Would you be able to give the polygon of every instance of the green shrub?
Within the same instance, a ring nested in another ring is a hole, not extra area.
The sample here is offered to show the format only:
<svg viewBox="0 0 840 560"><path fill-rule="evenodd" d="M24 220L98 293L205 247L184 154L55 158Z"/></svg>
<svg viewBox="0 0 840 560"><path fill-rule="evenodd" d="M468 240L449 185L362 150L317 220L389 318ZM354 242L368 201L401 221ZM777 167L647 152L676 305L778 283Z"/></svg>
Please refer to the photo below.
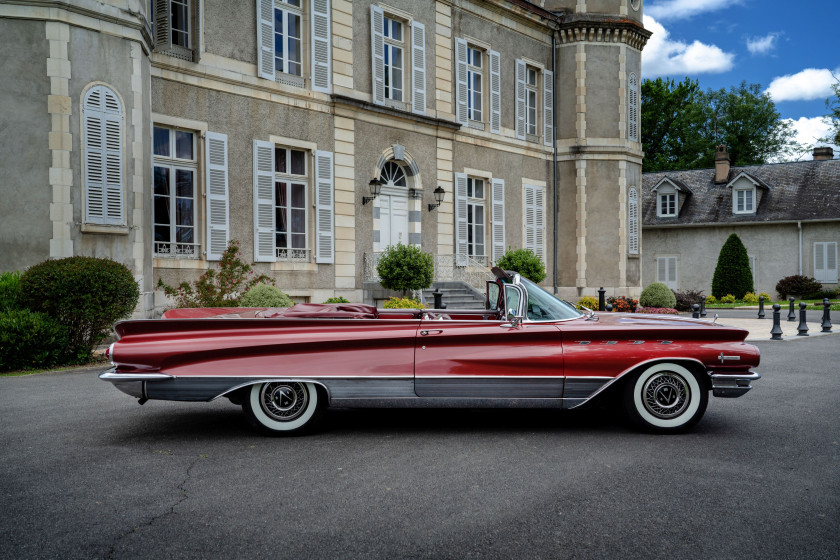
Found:
<svg viewBox="0 0 840 560"><path fill-rule="evenodd" d="M509 248L495 265L504 270L517 272L524 277L536 283L540 283L546 276L545 266L539 256L534 253L531 249L521 249L513 250Z"/></svg>
<svg viewBox="0 0 840 560"><path fill-rule="evenodd" d="M135 308L139 298L139 288L128 268L110 259L79 256L45 261L28 269L20 278L21 302L30 310L46 313L67 328L69 359L81 362L89 360L93 350L110 332L111 327L116 320L129 317Z"/></svg>
<svg viewBox="0 0 840 560"><path fill-rule="evenodd" d="M667 308L675 308L676 304L676 298L674 293L664 283L654 282L647 286L642 292L639 299L639 303L644 307Z"/></svg>
<svg viewBox="0 0 840 560"><path fill-rule="evenodd" d="M377 268L377 272L380 278L380 284L386 289L398 291L404 296L408 290L421 290L431 286L434 275L434 261L432 255L424 252L418 247L411 245L405 245L401 244L388 246L381 256Z"/></svg>
<svg viewBox="0 0 840 560"><path fill-rule="evenodd" d="M167 285L160 279L157 286L163 290L167 296L175 298L177 308L216 307L234 307L238 305L240 296L251 288L258 284L267 284L271 282L270 278L264 275L256 276L250 265L241 260L239 242L231 239L216 268L205 271L191 286L188 282L182 282L177 288Z"/></svg>
<svg viewBox="0 0 840 560"><path fill-rule="evenodd" d="M294 303L289 296L274 286L265 284L258 284L249 289L240 299L240 306L245 307L292 307Z"/></svg>
<svg viewBox="0 0 840 560"><path fill-rule="evenodd" d="M706 296L706 303L707 305L717 303L718 300L717 299L714 295L710 295Z"/></svg>
<svg viewBox="0 0 840 560"><path fill-rule="evenodd" d="M764 292L759 293L759 297L763 296L765 300L765 302L769 302L771 301L771 297L768 293Z"/></svg>
<svg viewBox="0 0 840 560"><path fill-rule="evenodd" d="M743 296L742 301L745 303L754 304L758 303L758 296L751 292L748 292Z"/></svg>
<svg viewBox="0 0 840 560"><path fill-rule="evenodd" d="M579 309L582 307L597 311L599 307L599 298L592 296L582 296L579 300L577 305Z"/></svg>
<svg viewBox="0 0 840 560"><path fill-rule="evenodd" d="M0 311L7 311L17 309L21 307L20 298L20 274L17 270L13 272L5 272L0 275Z"/></svg>
<svg viewBox="0 0 840 560"><path fill-rule="evenodd" d="M737 299L741 299L746 293L754 290L752 273L749 262L747 251L737 234L732 233L721 249L712 280L712 294L719 298L726 294L733 294Z"/></svg>
<svg viewBox="0 0 840 560"><path fill-rule="evenodd" d="M51 367L62 363L67 357L67 328L46 314L31 311L27 309L0 310L0 371Z"/></svg>
<svg viewBox="0 0 840 560"><path fill-rule="evenodd" d="M417 300L409 298L404 298L392 297L383 304L383 308L390 309L425 309L426 306Z"/></svg>
<svg viewBox="0 0 840 560"><path fill-rule="evenodd" d="M811 294L822 291L822 284L816 281L814 278L801 275L793 275L781 279L776 285L776 289L781 299L787 299L790 295L799 296L805 299Z"/></svg>
<svg viewBox="0 0 840 560"><path fill-rule="evenodd" d="M328 299L323 303L327 304L334 304L349 303L351 302L343 297L337 296L339 297L332 297Z"/></svg>
<svg viewBox="0 0 840 560"><path fill-rule="evenodd" d="M613 306L613 311L627 313L635 312L639 304L639 301L625 296L620 296L618 297L612 296L607 299L607 303Z"/></svg>
<svg viewBox="0 0 840 560"><path fill-rule="evenodd" d="M720 298L720 302L728 304L735 303L736 299L736 297L732 294L728 294Z"/></svg>

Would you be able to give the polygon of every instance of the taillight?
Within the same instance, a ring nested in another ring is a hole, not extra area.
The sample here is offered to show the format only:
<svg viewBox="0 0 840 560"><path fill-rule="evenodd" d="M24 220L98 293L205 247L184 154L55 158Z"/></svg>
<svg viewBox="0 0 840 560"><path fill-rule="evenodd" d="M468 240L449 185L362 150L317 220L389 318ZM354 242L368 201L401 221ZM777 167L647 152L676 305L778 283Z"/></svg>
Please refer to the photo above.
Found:
<svg viewBox="0 0 840 560"><path fill-rule="evenodd" d="M105 353L105 357L113 364L111 365L116 365L113 360L113 352L114 344L116 343L112 343L106 350Z"/></svg>

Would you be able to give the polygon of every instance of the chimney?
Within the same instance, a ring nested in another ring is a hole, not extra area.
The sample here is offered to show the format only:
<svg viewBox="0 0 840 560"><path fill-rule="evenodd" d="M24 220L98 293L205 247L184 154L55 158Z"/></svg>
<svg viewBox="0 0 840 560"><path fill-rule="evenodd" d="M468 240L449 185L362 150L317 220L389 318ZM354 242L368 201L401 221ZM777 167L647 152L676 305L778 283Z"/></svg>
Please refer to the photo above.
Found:
<svg viewBox="0 0 840 560"><path fill-rule="evenodd" d="M813 161L831 160L834 156L834 152L832 147L815 147L813 150Z"/></svg>
<svg viewBox="0 0 840 560"><path fill-rule="evenodd" d="M715 183L718 184L727 183L729 179L730 169L730 160L726 145L721 145L717 147L715 157Z"/></svg>

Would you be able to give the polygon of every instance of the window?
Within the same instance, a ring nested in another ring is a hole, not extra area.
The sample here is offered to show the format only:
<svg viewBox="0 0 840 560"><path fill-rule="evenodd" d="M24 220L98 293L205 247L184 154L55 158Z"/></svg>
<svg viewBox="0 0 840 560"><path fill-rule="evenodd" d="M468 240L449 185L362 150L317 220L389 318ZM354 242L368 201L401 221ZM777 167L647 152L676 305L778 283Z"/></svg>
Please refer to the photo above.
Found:
<svg viewBox="0 0 840 560"><path fill-rule="evenodd" d="M85 94L82 107L84 144L83 149L85 201L85 223L104 225L125 225L123 206L123 118L121 102L114 91L106 86L94 86Z"/></svg>
<svg viewBox="0 0 840 560"><path fill-rule="evenodd" d="M819 282L826 284L838 284L838 246L837 242L819 242L814 244L814 278Z"/></svg>
<svg viewBox="0 0 840 560"><path fill-rule="evenodd" d="M639 100L638 81L635 73L630 73L628 81L628 136L630 141L639 142L639 128L638 124L639 114Z"/></svg>
<svg viewBox="0 0 840 560"><path fill-rule="evenodd" d="M483 130L485 119L489 119L491 133L500 133L500 106L501 102L500 79L500 53L469 44L465 39L455 38L457 97L456 115L459 123ZM485 101L489 98L489 104Z"/></svg>
<svg viewBox="0 0 840 560"><path fill-rule="evenodd" d="M275 72L299 76L303 76L302 51L302 14L300 4L301 0L275 0L274 17L274 62Z"/></svg>
<svg viewBox="0 0 840 560"><path fill-rule="evenodd" d="M467 177L467 240L468 256L483 263L485 255L485 182L483 179Z"/></svg>
<svg viewBox="0 0 840 560"><path fill-rule="evenodd" d="M524 184L525 240L525 248L530 249L541 258L545 260L544 234L545 226L545 213L544 209L545 201L545 187Z"/></svg>
<svg viewBox="0 0 840 560"><path fill-rule="evenodd" d="M483 53L479 50L468 46L467 51L467 81L468 103L468 119L480 122L482 121L483 96Z"/></svg>
<svg viewBox="0 0 840 560"><path fill-rule="evenodd" d="M734 213L739 214L753 213L755 210L755 189L735 189L733 192L733 209Z"/></svg>
<svg viewBox="0 0 840 560"><path fill-rule="evenodd" d="M154 256L189 257L198 257L198 239L196 229L196 199L197 177L196 136L193 132L177 129L155 126L153 138L153 182L153 214Z"/></svg>
<svg viewBox="0 0 840 560"><path fill-rule="evenodd" d="M638 192L635 187L630 187L628 194L628 253L631 255L639 255L639 225Z"/></svg>
<svg viewBox="0 0 840 560"><path fill-rule="evenodd" d="M310 151L293 147L279 146L269 142L255 141L254 170L255 261L311 261L311 250L310 231L312 227L309 202L311 183L315 186L315 210L314 231L316 254L316 262L333 262L333 197L332 152L315 151L315 168L314 177L310 166L312 159Z"/></svg>
<svg viewBox="0 0 840 560"><path fill-rule="evenodd" d="M659 193L658 198L658 215L661 217L672 217L677 215L677 192L672 192L670 193Z"/></svg>
<svg viewBox="0 0 840 560"><path fill-rule="evenodd" d="M200 19L198 10L200 0L153 0L151 6L153 26L153 33L156 50L177 58L197 62L199 58L200 51L198 44Z"/></svg>
<svg viewBox="0 0 840 560"><path fill-rule="evenodd" d="M677 270L678 264L676 256L664 256L662 257L657 257L657 282L663 283L672 290L678 290Z"/></svg>
<svg viewBox="0 0 840 560"><path fill-rule="evenodd" d="M257 0L257 27L259 52L258 61L258 75L263 78L297 87L304 87L308 76L312 90L327 93L331 93L331 24L329 0ZM304 23L308 18L310 26L305 27Z"/></svg>
<svg viewBox="0 0 840 560"><path fill-rule="evenodd" d="M539 138L542 134L544 145L552 146L553 140L553 73L519 59L516 62L516 137L522 140ZM542 103L539 101L542 95Z"/></svg>
<svg viewBox="0 0 840 560"><path fill-rule="evenodd" d="M425 114L426 99L425 58L425 28L423 24L390 14L386 14L379 6L371 5L371 33L373 96L374 104L389 105L405 110L410 102L412 113Z"/></svg>

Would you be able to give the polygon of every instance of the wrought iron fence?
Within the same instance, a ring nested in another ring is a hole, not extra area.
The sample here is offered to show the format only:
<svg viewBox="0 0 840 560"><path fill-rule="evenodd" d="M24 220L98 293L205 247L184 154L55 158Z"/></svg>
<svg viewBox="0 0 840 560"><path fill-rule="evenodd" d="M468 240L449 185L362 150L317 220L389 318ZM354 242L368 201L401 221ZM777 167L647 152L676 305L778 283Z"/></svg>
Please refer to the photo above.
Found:
<svg viewBox="0 0 840 560"><path fill-rule="evenodd" d="M494 278L487 264L468 257L466 266L457 266L455 255L435 255L434 260L434 281L463 281L481 292L485 291L485 282ZM382 253L364 253L364 281L381 281L377 272L377 266L381 257ZM486 256L481 259L486 261Z"/></svg>
<svg viewBox="0 0 840 560"><path fill-rule="evenodd" d="M199 243L165 242L154 242L154 256L159 257L176 257L197 258L199 255Z"/></svg>

